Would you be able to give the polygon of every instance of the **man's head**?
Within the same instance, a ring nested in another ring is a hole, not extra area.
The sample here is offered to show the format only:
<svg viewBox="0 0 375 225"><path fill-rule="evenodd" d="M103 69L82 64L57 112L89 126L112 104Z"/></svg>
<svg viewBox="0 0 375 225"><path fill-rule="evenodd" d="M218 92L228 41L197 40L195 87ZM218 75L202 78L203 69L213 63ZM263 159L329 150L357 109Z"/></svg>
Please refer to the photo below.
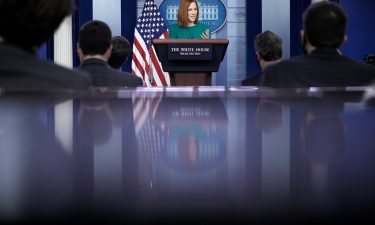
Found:
<svg viewBox="0 0 375 225"><path fill-rule="evenodd" d="M254 41L254 43L255 51L259 54L260 58L264 59L266 61L272 61L280 59L282 56L282 39L276 34L270 31L266 31L262 33L257 35Z"/></svg>
<svg viewBox="0 0 375 225"><path fill-rule="evenodd" d="M123 65L127 60L130 53L130 44L128 40L124 37L120 36L114 36L111 41L112 47L112 52L110 57L108 61L108 64L114 68L118 69L122 67Z"/></svg>
<svg viewBox="0 0 375 225"><path fill-rule="evenodd" d="M315 47L322 47L339 48L346 38L345 33L346 32L347 18L346 14L338 4L326 1L322 2L316 3L310 5L306 10L303 15L303 30L302 34L304 42L308 43Z"/></svg>
<svg viewBox="0 0 375 225"><path fill-rule="evenodd" d="M71 0L48 0L50 1L42 0L0 0L0 35L4 40L6 42L20 47L26 50L34 52L53 34L65 17L71 14L74 8L74 2ZM24 34L26 35L20 35L20 31Z"/></svg>
<svg viewBox="0 0 375 225"><path fill-rule="evenodd" d="M106 23L97 20L93 20L88 22L81 27L79 32L78 43L78 53L80 57L81 61L86 57L95 56L101 56L107 60L110 56L112 47L111 48L111 43L112 35L110 27Z"/></svg>
<svg viewBox="0 0 375 225"><path fill-rule="evenodd" d="M268 62L272 62L278 60L282 57L282 39L276 34L270 31L266 31L264 32L259 34L255 37L254 41L254 45L258 60L259 61L262 68L263 70L267 63Z"/></svg>

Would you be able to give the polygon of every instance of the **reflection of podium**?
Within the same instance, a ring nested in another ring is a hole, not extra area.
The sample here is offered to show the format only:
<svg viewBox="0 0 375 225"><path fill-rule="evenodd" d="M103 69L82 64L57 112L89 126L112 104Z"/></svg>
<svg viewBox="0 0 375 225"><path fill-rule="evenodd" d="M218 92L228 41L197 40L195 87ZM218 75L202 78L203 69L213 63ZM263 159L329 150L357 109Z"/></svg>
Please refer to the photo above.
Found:
<svg viewBox="0 0 375 225"><path fill-rule="evenodd" d="M161 150L160 155L162 160L171 167L179 171L190 172L201 172L210 169L215 168L221 161L225 157L227 149L227 129L228 119L226 111L221 99L217 98L187 98L183 99L173 98L163 98L158 107L155 117L155 123L162 127L165 134L165 145Z"/></svg>
<svg viewBox="0 0 375 225"><path fill-rule="evenodd" d="M170 72L171 86L211 86L211 78L212 72L217 72L226 52L227 47L230 42L226 39L154 39L153 44L159 59L165 72Z"/></svg>
<svg viewBox="0 0 375 225"><path fill-rule="evenodd" d="M201 98L186 98L182 101L177 98L163 98L159 105L158 109L155 115L156 120L160 121L164 124L168 125L173 124L192 124L192 123L201 125L207 123L224 124L228 122L227 114L221 99L217 98Z"/></svg>

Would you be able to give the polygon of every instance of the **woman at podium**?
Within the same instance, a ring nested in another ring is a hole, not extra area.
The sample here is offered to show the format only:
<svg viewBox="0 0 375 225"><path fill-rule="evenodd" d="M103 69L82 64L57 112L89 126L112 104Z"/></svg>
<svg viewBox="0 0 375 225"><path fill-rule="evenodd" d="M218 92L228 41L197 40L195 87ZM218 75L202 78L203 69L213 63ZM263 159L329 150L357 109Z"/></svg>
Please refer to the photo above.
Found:
<svg viewBox="0 0 375 225"><path fill-rule="evenodd" d="M178 12L178 23L174 24L169 27L169 39L206 39L210 38L210 32L207 26L203 24L198 22L199 16L199 8L198 4L196 0L181 0Z"/></svg>

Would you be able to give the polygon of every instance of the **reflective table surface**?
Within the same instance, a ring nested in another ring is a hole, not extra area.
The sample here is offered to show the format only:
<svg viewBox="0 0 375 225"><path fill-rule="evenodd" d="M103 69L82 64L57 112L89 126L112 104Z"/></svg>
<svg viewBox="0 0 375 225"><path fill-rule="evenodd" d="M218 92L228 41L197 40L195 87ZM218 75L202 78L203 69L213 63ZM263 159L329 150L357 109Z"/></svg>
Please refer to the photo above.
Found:
<svg viewBox="0 0 375 225"><path fill-rule="evenodd" d="M37 93L21 92L1 92L0 97L0 224L34 223L59 224L216 224L223 221L229 224L261 224L265 223L312 224L325 224L329 222L360 224L374 222L375 180L375 108L364 101L364 89L292 89L282 90L249 88L199 87L180 88L96 89L86 93L66 92Z"/></svg>

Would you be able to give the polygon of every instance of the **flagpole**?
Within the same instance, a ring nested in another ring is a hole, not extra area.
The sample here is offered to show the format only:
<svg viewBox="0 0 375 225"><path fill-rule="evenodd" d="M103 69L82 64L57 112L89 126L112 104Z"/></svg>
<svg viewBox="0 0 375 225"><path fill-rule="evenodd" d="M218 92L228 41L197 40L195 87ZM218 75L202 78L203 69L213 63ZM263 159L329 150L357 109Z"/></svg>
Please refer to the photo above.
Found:
<svg viewBox="0 0 375 225"><path fill-rule="evenodd" d="M153 84L154 82L152 64L152 47L150 48L148 48L149 56L150 56L148 62L150 66L149 65L149 70L148 72L149 76L149 80L152 86L154 86ZM151 40L152 32L151 30L152 26L152 22L150 19L148 22L148 27L149 27L148 31L147 40L150 42L148 43L152 43ZM147 0L145 1L150 1L152 4L149 5L153 5L155 4L154 0Z"/></svg>

